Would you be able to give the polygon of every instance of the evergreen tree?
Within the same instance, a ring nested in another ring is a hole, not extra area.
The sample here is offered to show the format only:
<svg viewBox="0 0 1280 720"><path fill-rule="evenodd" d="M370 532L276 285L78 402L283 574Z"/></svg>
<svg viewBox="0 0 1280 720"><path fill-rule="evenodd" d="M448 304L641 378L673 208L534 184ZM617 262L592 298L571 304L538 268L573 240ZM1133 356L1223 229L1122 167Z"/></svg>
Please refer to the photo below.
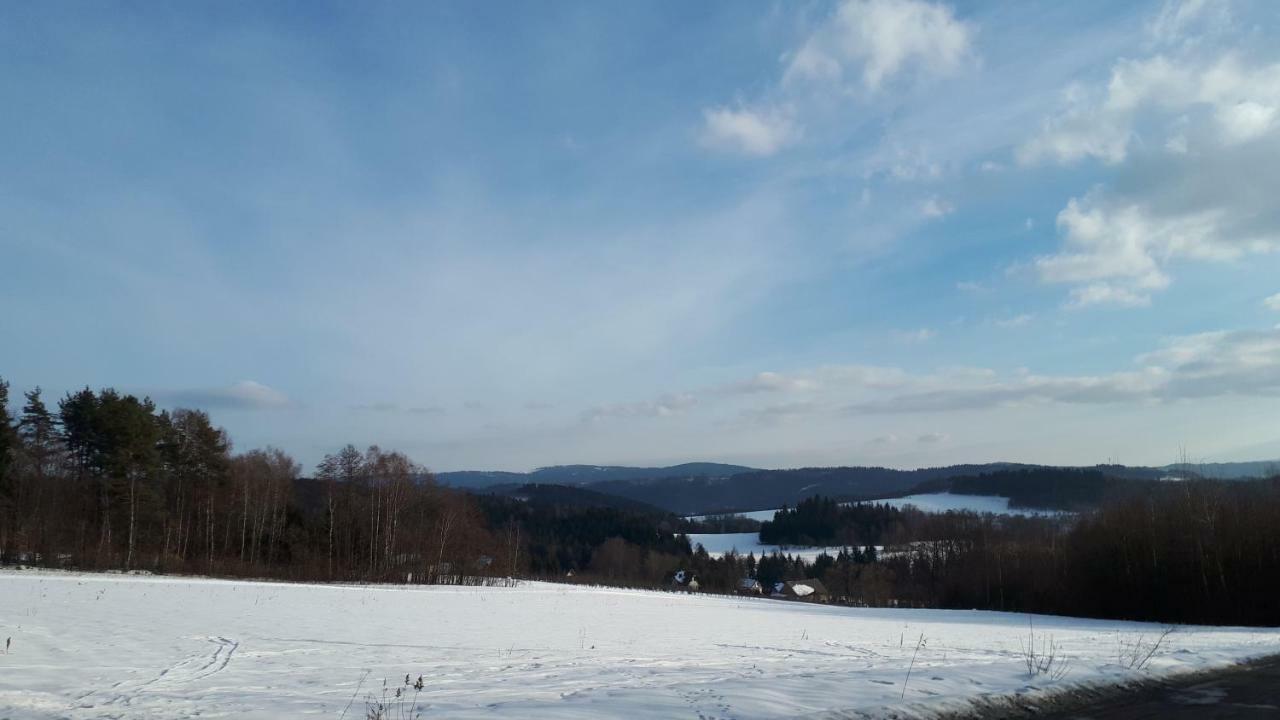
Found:
<svg viewBox="0 0 1280 720"><path fill-rule="evenodd" d="M41 397L41 389L38 387L33 390L25 393L26 401L18 426L18 433L22 443L24 453L29 460L34 480L41 485L57 471L61 449L56 420L47 408Z"/></svg>

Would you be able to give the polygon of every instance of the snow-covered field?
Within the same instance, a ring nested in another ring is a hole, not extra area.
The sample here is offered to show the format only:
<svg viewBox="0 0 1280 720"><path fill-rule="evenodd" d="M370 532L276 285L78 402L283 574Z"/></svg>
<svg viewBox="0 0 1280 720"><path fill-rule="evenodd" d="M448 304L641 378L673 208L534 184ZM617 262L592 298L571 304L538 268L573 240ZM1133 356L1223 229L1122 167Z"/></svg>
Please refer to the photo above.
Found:
<svg viewBox="0 0 1280 720"><path fill-rule="evenodd" d="M701 544L712 557L721 557L732 549L742 556L752 552L758 557L776 552L802 557L811 563L819 554L826 552L833 556L840 552L841 547L797 547L761 544L757 533L747 533L723 533L689 534L690 541L694 546Z"/></svg>
<svg viewBox="0 0 1280 720"><path fill-rule="evenodd" d="M382 587L299 585L195 579L22 572L0 572L0 635L13 638L9 654L0 654L0 718L170 718L200 715L244 718L331 717L364 717L364 694L422 675L426 686L417 699L424 718L792 718L834 710L876 712L895 705L915 714L962 703L979 695L1044 691L1067 683L1117 680L1135 674L1116 664L1118 643L1159 632L1153 625L1036 616L1036 632L1053 639L1072 665L1063 682L1028 678L1018 649L1027 632L1028 616L968 611L856 609L778 601L536 584L512 588ZM1275 651L1280 645L1278 630L1185 627L1172 634L1151 663L1150 672L1165 673L1201 668ZM926 638L900 700L916 640Z"/></svg>
<svg viewBox="0 0 1280 720"><path fill-rule="evenodd" d="M1058 515L1057 511L1027 509L1009 507L1010 499L1002 496L984 496L943 493L931 493L871 501L876 503L887 504L897 508L901 508L911 505L924 512L939 513L950 511L965 511L1003 515Z"/></svg>
<svg viewBox="0 0 1280 720"><path fill-rule="evenodd" d="M885 504L899 508L911 505L924 512L940 513L950 511L966 511L1007 515L1054 515L1059 513L1054 511L1013 508L1009 506L1010 498L998 496L965 495L946 493L929 493L867 501L872 503ZM763 521L771 521L778 509L769 509L748 512L732 513L732 515ZM686 517L691 520L703 520L714 515L697 515Z"/></svg>
<svg viewBox="0 0 1280 720"><path fill-rule="evenodd" d="M748 518L763 522L764 521L772 521L777 509L762 510L733 513L729 513L687 516L687 519L697 521L726 514L734 516Z"/></svg>

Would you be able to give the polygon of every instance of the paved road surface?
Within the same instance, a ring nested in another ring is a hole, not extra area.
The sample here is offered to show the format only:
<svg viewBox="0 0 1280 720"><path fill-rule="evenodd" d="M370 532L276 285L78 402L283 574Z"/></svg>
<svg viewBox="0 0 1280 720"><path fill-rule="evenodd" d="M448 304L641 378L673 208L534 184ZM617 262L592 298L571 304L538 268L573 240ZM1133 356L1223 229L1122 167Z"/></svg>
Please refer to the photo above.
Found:
<svg viewBox="0 0 1280 720"><path fill-rule="evenodd" d="M1072 709L1058 710L1035 716L1053 720L1111 720L1147 718L1165 720L1280 720L1280 658L1273 658L1252 665L1140 689L1131 694L1100 701L1093 701Z"/></svg>

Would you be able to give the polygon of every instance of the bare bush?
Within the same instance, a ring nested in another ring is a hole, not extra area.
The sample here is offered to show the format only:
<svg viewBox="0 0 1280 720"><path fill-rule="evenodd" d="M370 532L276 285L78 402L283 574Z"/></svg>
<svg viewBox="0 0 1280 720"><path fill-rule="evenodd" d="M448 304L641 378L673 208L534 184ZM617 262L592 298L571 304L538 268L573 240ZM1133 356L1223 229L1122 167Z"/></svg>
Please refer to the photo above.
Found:
<svg viewBox="0 0 1280 720"><path fill-rule="evenodd" d="M402 685L392 688L384 678L380 695L367 694L365 700L365 720L415 720L423 715L417 706L418 698L424 687L424 679L420 674L414 682L410 675L406 673Z"/></svg>
<svg viewBox="0 0 1280 720"><path fill-rule="evenodd" d="M1118 639L1117 662L1126 668L1141 671L1145 669L1168 636L1176 630L1176 626L1168 626L1156 637L1149 640L1145 634L1141 634L1134 640L1130 641L1122 637Z"/></svg>
<svg viewBox="0 0 1280 720"><path fill-rule="evenodd" d="M1021 652L1029 678L1044 676L1054 681L1059 681L1067 675L1070 669L1070 663L1068 659L1060 655L1053 636L1041 637L1038 644L1035 634L1033 621L1029 618L1029 631L1026 639L1020 640Z"/></svg>

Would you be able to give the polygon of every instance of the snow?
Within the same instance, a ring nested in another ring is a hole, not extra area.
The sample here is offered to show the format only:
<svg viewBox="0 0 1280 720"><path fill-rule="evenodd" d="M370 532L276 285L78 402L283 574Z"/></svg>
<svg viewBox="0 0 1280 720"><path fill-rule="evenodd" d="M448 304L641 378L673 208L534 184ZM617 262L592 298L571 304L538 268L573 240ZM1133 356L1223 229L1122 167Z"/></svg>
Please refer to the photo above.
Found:
<svg viewBox="0 0 1280 720"><path fill-rule="evenodd" d="M797 583L792 583L792 591L799 597L804 597L814 593L814 588L808 585Z"/></svg>
<svg viewBox="0 0 1280 720"><path fill-rule="evenodd" d="M422 675L426 687L417 699L423 718L658 718L681 717L787 718L828 711L879 713L898 707L906 717L957 706L978 696L1016 692L1040 693L1071 683L1123 680L1139 674L1117 665L1118 644L1159 634L1155 625L1035 616L1036 637L1051 637L1071 665L1066 680L1028 679L1018 646L1027 636L1028 616L990 612L847 608L800 602L528 583L512 588L316 585L183 578L0 571L0 635L12 638L12 649L0 657L0 718L176 718L200 714L239 718L324 717L350 717L364 717L364 694ZM1183 627L1168 637L1148 671L1167 674L1213 666L1275 651L1280 629ZM903 701L899 697L918 637L924 637Z"/></svg>
<svg viewBox="0 0 1280 720"><path fill-rule="evenodd" d="M946 493L924 493L895 498L869 500L868 503L885 504L899 508L911 505L924 512L939 513L950 511L966 511L1007 515L1057 515L1058 511L1015 508L1009 506L1010 499L1002 496L965 495ZM733 513L731 515L763 521L771 521L778 508L747 512ZM696 515L685 518L691 520L703 520L717 515Z"/></svg>
<svg viewBox="0 0 1280 720"><path fill-rule="evenodd" d="M720 557L732 550L743 556L753 552L757 558L775 552L801 557L810 562L824 552L834 557L843 548L837 547L817 547L776 545L762 544L759 540L758 533L749 532L745 533L695 533L688 536L692 545L702 545L710 556Z"/></svg>
<svg viewBox="0 0 1280 720"><path fill-rule="evenodd" d="M777 510L776 508L763 510L731 513L721 513L701 515L687 516L686 519L696 521L704 520L711 517L717 517L725 515L729 515L735 517L742 517L752 519L759 521L772 521Z"/></svg>

